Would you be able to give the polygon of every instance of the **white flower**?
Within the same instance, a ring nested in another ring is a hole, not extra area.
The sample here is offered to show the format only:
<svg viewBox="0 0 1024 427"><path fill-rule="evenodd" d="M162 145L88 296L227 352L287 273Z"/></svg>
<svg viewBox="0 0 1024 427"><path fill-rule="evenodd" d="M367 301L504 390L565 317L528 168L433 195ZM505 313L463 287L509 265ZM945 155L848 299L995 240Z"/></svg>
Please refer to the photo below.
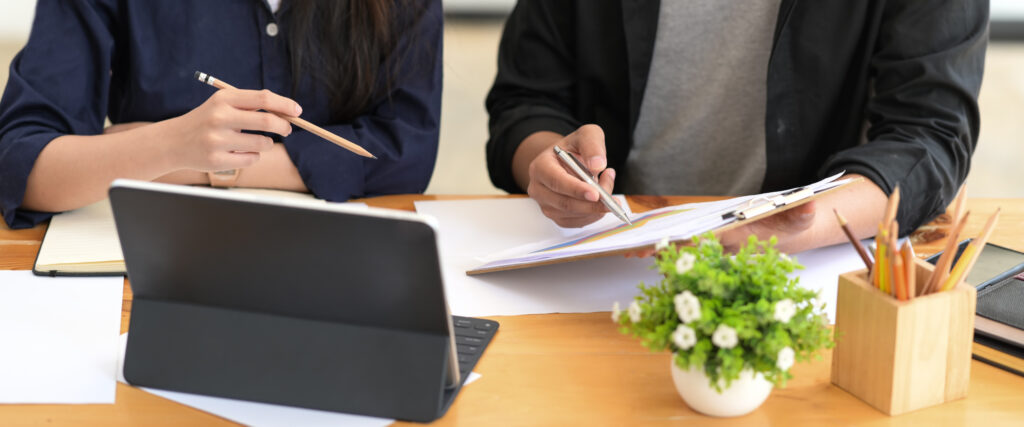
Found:
<svg viewBox="0 0 1024 427"><path fill-rule="evenodd" d="M671 337L676 346L681 350L689 350L696 342L696 334L693 329L685 325L679 325L673 333Z"/></svg>
<svg viewBox="0 0 1024 427"><path fill-rule="evenodd" d="M667 237L663 237L660 241L656 243L655 247L655 251L658 252L668 247L670 242L668 237L666 236Z"/></svg>
<svg viewBox="0 0 1024 427"><path fill-rule="evenodd" d="M779 255L781 259L782 259L785 261L792 261L792 259L785 253L780 253Z"/></svg>
<svg viewBox="0 0 1024 427"><path fill-rule="evenodd" d="M787 298L779 301L775 303L774 319L782 323L787 323L796 314L796 305L792 300Z"/></svg>
<svg viewBox="0 0 1024 427"><path fill-rule="evenodd" d="M676 295L674 298L675 309L680 319L683 323L689 323L696 320L699 320L701 316L701 307L699 299L688 290L686 290L681 293Z"/></svg>
<svg viewBox="0 0 1024 427"><path fill-rule="evenodd" d="M680 255L678 260L676 261L675 266L677 274L684 274L693 268L696 258L694 255L689 252L685 252Z"/></svg>
<svg viewBox="0 0 1024 427"><path fill-rule="evenodd" d="M633 301L628 308L628 314L632 323L638 323L642 320L641 316L642 310L640 306L637 301Z"/></svg>
<svg viewBox="0 0 1024 427"><path fill-rule="evenodd" d="M712 341L718 348L731 349L738 343L738 338L735 329L724 324L720 324L713 333Z"/></svg>
<svg viewBox="0 0 1024 427"><path fill-rule="evenodd" d="M794 350L790 347L785 347L778 352L777 358L776 365L779 369L783 371L787 371L794 363L795 358L795 354Z"/></svg>
<svg viewBox="0 0 1024 427"><path fill-rule="evenodd" d="M812 299L808 301L812 309L812 311L816 311L822 309L823 305L825 304L824 300L821 296L821 292L819 290Z"/></svg>
<svg viewBox="0 0 1024 427"><path fill-rule="evenodd" d="M618 323L621 315L621 311L619 302L615 300L612 307L612 311L611 315L613 322Z"/></svg>

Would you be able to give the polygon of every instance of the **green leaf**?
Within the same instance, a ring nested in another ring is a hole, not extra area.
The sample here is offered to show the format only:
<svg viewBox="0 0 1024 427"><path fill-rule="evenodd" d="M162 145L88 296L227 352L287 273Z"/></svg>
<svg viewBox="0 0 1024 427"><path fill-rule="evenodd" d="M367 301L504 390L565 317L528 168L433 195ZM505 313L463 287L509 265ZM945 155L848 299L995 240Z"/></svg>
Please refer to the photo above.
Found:
<svg viewBox="0 0 1024 427"><path fill-rule="evenodd" d="M721 379L728 386L743 369L749 368L761 373L776 385L783 386L791 375L776 368L777 352L786 347L792 348L798 360L805 360L821 348L829 348L835 345L823 314L824 306L811 306L816 293L798 286L798 280L787 275L803 267L776 249L777 238L759 242L753 235L735 255L725 253L721 243L711 234L694 237L692 246L679 247L671 246L657 253L652 267L664 277L655 285L639 284L636 300L642 308L642 320L634 324L624 312L618 322L621 332L638 338L645 347L655 351L673 350L675 363L682 368L702 368L707 374L714 388ZM674 306L674 296L685 290L691 292L700 300L701 318L689 324L697 333L697 343L689 350L679 350L671 340L671 335L680 322ZM710 338L721 323L736 329L739 344L731 349L721 349L714 346ZM774 304L783 299L791 299L798 307L796 315L785 325L774 320ZM682 275L675 271L675 263L683 253L695 256L694 268Z"/></svg>

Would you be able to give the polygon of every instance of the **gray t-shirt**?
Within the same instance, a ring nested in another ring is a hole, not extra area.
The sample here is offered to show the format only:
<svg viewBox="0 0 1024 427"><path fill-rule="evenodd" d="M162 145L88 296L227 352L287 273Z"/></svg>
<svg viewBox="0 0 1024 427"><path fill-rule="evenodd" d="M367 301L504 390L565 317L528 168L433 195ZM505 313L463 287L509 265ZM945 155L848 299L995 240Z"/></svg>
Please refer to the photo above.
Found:
<svg viewBox="0 0 1024 427"><path fill-rule="evenodd" d="M767 70L780 0L662 0L652 62L630 153L616 190L629 194L736 195L759 193L766 169L765 126Z"/></svg>

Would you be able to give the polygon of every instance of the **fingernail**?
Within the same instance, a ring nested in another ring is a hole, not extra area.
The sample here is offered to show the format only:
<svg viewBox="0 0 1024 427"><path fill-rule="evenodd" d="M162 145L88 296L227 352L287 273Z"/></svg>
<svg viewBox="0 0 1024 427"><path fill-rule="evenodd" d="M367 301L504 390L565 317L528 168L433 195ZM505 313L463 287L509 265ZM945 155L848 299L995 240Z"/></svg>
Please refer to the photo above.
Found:
<svg viewBox="0 0 1024 427"><path fill-rule="evenodd" d="M590 170L602 170L606 168L607 164L606 158L603 156L594 156L590 158L589 163Z"/></svg>
<svg viewBox="0 0 1024 427"><path fill-rule="evenodd" d="M604 174L609 176L609 179L614 180L616 176L616 173L614 169L606 169L604 173Z"/></svg>
<svg viewBox="0 0 1024 427"><path fill-rule="evenodd" d="M599 195L595 192L588 191L587 193L586 191L585 197L588 201L595 202L599 200Z"/></svg>
<svg viewBox="0 0 1024 427"><path fill-rule="evenodd" d="M295 105L295 116L297 116L301 115L302 111L302 107L300 105L296 104Z"/></svg>

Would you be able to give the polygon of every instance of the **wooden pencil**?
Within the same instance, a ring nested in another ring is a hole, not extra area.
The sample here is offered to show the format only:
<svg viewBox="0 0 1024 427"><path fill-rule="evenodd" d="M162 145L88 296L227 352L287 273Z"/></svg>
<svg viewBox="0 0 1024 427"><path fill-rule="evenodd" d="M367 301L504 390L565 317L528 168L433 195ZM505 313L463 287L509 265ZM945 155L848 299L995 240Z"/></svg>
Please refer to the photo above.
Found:
<svg viewBox="0 0 1024 427"><path fill-rule="evenodd" d="M958 261L949 276L945 281L940 290L945 291L953 288L961 281L965 278L973 267L978 257L983 250L985 245L989 239L1000 214L1002 208L998 208L989 218L980 236L971 241Z"/></svg>
<svg viewBox="0 0 1024 427"><path fill-rule="evenodd" d="M274 112L269 112L286 120L295 125L356 154L364 157L376 159L375 156L360 146L346 139L324 129L298 117L286 115ZM208 84L218 89L234 89L233 86L225 82L210 75L197 71L195 71L195 78L200 81Z"/></svg>
<svg viewBox="0 0 1024 427"><path fill-rule="evenodd" d="M903 260L903 264L905 271L905 281L907 288L907 300L914 299L917 295L918 289L916 279L916 265L914 261L915 257L911 243L909 239L907 239L900 251Z"/></svg>
<svg viewBox="0 0 1024 427"><path fill-rule="evenodd" d="M836 209L833 209L841 228L866 266L869 270L872 268L873 264L866 250L858 239L854 235L850 229L846 220Z"/></svg>
<svg viewBox="0 0 1024 427"><path fill-rule="evenodd" d="M899 259L900 255L898 243L898 222L894 220L890 223L889 240L889 256L888 258L891 272L890 277L890 283L892 288L891 293L893 297L902 300L899 295L906 291L900 287L904 285L898 279L904 275L902 263ZM899 266L896 265L898 261Z"/></svg>
<svg viewBox="0 0 1024 427"><path fill-rule="evenodd" d="M935 292L942 284L948 275L952 261L955 256L956 246L959 241L959 237L971 212L966 212L963 217L955 221L951 232L947 237L946 245L939 259L936 263L935 267L924 288L922 294L929 294Z"/></svg>
<svg viewBox="0 0 1024 427"><path fill-rule="evenodd" d="M878 272L880 266L881 258L879 250L880 243L876 235L875 245L874 243L873 252L874 260L873 267L869 271L869 283L877 289L881 290L880 282L880 278Z"/></svg>
<svg viewBox="0 0 1024 427"><path fill-rule="evenodd" d="M908 298L908 290L906 280L905 264L901 252L893 247L897 246L894 243L890 250L890 254L892 261L892 274L896 298L900 301L906 301Z"/></svg>
<svg viewBox="0 0 1024 427"><path fill-rule="evenodd" d="M888 228L890 223L896 218L900 197L900 188L898 183L890 195L888 199L885 214L883 221L884 226Z"/></svg>
<svg viewBox="0 0 1024 427"><path fill-rule="evenodd" d="M876 276L877 282L877 287L882 291L888 293L890 292L887 282L887 276L886 272L888 271L887 252L888 229L880 222L878 234L876 236L876 253L875 270L879 270Z"/></svg>

